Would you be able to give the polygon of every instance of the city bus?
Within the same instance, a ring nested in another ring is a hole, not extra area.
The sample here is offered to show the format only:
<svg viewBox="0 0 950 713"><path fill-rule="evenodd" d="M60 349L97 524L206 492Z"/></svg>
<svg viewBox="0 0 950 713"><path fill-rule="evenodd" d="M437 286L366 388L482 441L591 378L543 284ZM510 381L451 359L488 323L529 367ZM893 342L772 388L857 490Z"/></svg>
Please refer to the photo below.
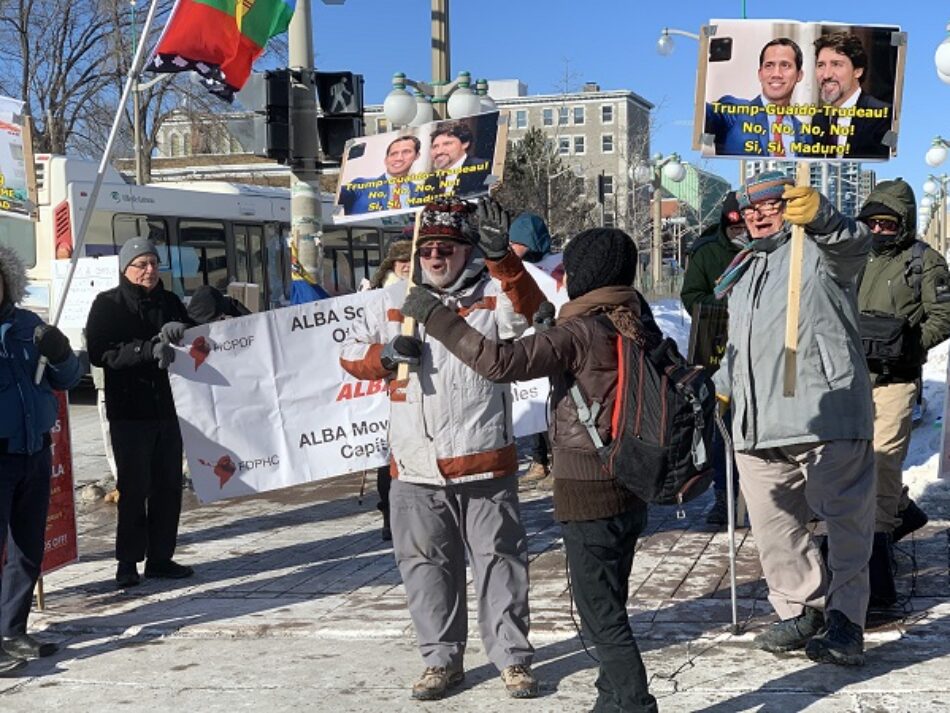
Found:
<svg viewBox="0 0 950 713"><path fill-rule="evenodd" d="M125 239L147 234L159 247L161 276L165 287L187 301L198 286L209 284L225 292L232 282L257 284L261 310L288 305L290 292L290 192L286 189L211 181L175 182L137 186L110 167L105 175L83 245L81 258L117 254ZM71 257L98 167L90 161L56 155L43 154L36 156L37 221L0 217L0 243L12 246L27 265L30 285L26 306L47 317L50 311L53 260ZM362 279L369 278L382 259L391 239L401 233L409 218L401 217L337 226L331 222L332 195L323 194L323 270L321 285L332 295L355 291ZM75 346L82 344L81 335L67 333Z"/></svg>

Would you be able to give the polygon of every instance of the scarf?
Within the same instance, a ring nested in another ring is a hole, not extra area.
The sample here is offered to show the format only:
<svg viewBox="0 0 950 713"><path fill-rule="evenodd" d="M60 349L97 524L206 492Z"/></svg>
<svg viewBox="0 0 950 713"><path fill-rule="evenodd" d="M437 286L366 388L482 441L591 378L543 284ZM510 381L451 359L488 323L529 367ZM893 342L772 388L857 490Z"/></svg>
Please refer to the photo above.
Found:
<svg viewBox="0 0 950 713"><path fill-rule="evenodd" d="M752 242L750 239L735 256L722 274L717 279L714 286L714 295L716 299L724 299L729 293L747 268L752 258Z"/></svg>

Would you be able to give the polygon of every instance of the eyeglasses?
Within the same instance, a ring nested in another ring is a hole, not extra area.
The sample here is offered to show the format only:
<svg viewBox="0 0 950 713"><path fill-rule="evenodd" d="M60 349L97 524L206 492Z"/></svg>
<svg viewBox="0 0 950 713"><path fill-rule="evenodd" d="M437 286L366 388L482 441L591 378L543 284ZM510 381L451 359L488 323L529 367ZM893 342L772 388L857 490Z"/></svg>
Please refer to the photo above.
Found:
<svg viewBox="0 0 950 713"><path fill-rule="evenodd" d="M129 267L135 268L137 270L143 272L150 268L158 270L159 265L158 261L154 260L146 260L142 261L129 263Z"/></svg>
<svg viewBox="0 0 950 713"><path fill-rule="evenodd" d="M436 256L446 258L452 256L456 251L458 246L451 244L438 244L434 245L417 247L417 253L423 258L430 259Z"/></svg>
<svg viewBox="0 0 950 713"><path fill-rule="evenodd" d="M895 219L881 218L869 218L865 221L871 231L878 230L883 233L896 233L900 227L899 221Z"/></svg>
<svg viewBox="0 0 950 713"><path fill-rule="evenodd" d="M776 200L765 201L744 209L740 211L743 218L749 218L758 213L761 217L769 217L783 211L785 201L776 199Z"/></svg>

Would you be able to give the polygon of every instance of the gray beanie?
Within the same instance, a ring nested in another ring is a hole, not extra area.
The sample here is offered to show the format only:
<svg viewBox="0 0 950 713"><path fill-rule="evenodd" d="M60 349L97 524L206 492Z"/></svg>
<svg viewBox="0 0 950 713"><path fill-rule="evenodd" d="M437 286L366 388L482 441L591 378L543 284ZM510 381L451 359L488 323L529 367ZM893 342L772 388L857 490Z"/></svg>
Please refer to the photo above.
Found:
<svg viewBox="0 0 950 713"><path fill-rule="evenodd" d="M136 258L142 255L151 254L158 258L159 255L153 242L147 238L142 236L137 236L129 239L122 245L119 255L119 262L120 274L124 274L129 264Z"/></svg>

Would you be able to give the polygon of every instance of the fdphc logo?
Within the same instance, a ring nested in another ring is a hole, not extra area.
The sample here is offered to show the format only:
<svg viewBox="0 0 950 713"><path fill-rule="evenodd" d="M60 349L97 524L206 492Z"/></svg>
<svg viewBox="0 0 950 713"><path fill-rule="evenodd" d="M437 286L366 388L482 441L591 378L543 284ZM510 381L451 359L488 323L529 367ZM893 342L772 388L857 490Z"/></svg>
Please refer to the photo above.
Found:
<svg viewBox="0 0 950 713"><path fill-rule="evenodd" d="M207 358L211 351L211 346L208 341L204 336L197 336L189 348L189 356L195 361L195 372L199 367Z"/></svg>
<svg viewBox="0 0 950 713"><path fill-rule="evenodd" d="M234 474L237 470L237 466L233 461L229 455L223 455L218 459L217 463L213 464L209 462L199 458L199 463L207 467L212 468L214 475L218 477L219 481L219 488L223 489L223 487Z"/></svg>

